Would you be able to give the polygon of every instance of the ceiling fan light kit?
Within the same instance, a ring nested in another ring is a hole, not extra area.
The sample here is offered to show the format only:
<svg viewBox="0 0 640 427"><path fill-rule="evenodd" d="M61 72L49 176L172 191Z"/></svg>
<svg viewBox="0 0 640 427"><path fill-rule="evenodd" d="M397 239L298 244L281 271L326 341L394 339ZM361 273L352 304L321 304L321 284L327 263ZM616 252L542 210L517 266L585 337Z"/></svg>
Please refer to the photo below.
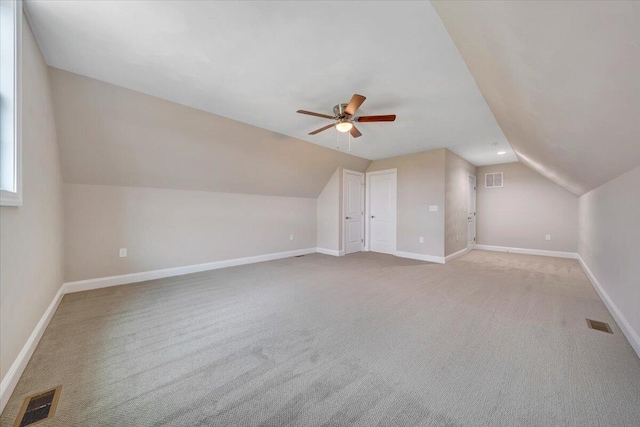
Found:
<svg viewBox="0 0 640 427"><path fill-rule="evenodd" d="M334 116L303 110L297 110L298 113L327 119L334 120L337 122L313 131L308 134L314 135L332 127L334 127L340 132L344 133L348 132L354 138L362 137L362 133L355 127L354 122L390 122L395 121L396 115L363 116L355 117L355 113L367 97L358 94L354 94L349 103L336 105L333 109Z"/></svg>
<svg viewBox="0 0 640 427"><path fill-rule="evenodd" d="M348 132L353 128L353 124L350 122L346 120L338 122L335 126L336 128L339 132Z"/></svg>

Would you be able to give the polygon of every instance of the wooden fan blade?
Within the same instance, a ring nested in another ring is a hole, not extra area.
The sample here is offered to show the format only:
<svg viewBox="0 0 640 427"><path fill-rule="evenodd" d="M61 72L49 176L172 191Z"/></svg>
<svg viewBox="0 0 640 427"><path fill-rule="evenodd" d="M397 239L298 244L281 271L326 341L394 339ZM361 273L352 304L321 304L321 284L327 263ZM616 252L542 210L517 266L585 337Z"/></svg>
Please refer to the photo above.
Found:
<svg viewBox="0 0 640 427"><path fill-rule="evenodd" d="M298 110L297 113L313 116L329 119L334 119L334 117L332 116L327 115L304 110Z"/></svg>
<svg viewBox="0 0 640 427"><path fill-rule="evenodd" d="M361 136L362 136L362 134L354 125L349 132L353 138L357 138Z"/></svg>
<svg viewBox="0 0 640 427"><path fill-rule="evenodd" d="M351 99L345 110L344 110L346 114L353 116L358 109L365 100L367 98L363 96L358 94L354 94Z"/></svg>
<svg viewBox="0 0 640 427"><path fill-rule="evenodd" d="M309 135L314 135L319 133L330 128L335 126L335 124L333 123L329 125L328 125L316 130L309 133Z"/></svg>
<svg viewBox="0 0 640 427"><path fill-rule="evenodd" d="M396 115L379 115L375 116L362 116L355 119L359 122L391 122L395 121L396 117Z"/></svg>

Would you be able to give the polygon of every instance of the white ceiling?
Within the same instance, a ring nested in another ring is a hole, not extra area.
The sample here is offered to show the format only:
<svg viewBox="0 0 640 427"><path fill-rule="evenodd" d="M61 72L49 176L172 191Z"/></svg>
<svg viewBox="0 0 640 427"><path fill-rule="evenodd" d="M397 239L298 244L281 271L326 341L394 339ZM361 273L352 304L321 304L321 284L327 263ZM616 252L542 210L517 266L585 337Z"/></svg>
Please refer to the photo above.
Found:
<svg viewBox="0 0 640 427"><path fill-rule="evenodd" d="M640 1L514 1L508 2L470 1L433 1L434 5L465 60L498 122L521 161L575 194L580 195L640 165Z"/></svg>
<svg viewBox="0 0 640 427"><path fill-rule="evenodd" d="M300 108L329 114L335 104L348 101L354 92L368 97L359 111L360 115L396 113L398 117L395 123L365 123L357 125L364 135L352 143L352 153L370 160L446 147L476 165L511 162L517 159L445 28L429 2L285 2L59 1L27 1L26 11L46 60L51 66L104 81L331 148L336 148L337 131L332 129L315 136L306 133L329 123L322 119L295 114ZM342 134L341 150L346 150L347 135Z"/></svg>

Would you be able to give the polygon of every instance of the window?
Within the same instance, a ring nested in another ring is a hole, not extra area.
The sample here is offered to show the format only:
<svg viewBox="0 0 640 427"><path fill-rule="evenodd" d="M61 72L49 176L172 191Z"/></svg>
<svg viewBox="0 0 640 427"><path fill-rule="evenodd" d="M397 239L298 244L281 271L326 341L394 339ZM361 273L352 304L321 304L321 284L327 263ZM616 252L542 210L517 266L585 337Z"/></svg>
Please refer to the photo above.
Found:
<svg viewBox="0 0 640 427"><path fill-rule="evenodd" d="M21 206L22 200L21 165L20 113L20 54L22 7L22 1L6 0L0 0L0 7L0 204L4 206Z"/></svg>
<svg viewBox="0 0 640 427"><path fill-rule="evenodd" d="M494 188L503 187L503 172L497 172L495 173L489 173L485 174L485 188Z"/></svg>

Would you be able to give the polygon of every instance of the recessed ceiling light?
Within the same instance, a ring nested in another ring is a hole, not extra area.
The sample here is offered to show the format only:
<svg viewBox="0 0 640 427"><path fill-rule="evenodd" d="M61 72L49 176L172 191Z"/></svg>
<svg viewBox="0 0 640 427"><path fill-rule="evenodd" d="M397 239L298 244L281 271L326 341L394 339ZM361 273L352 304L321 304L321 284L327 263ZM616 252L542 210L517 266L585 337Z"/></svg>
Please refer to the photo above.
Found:
<svg viewBox="0 0 640 427"><path fill-rule="evenodd" d="M501 151L496 154L501 155L502 155L506 154L506 151Z"/></svg>

